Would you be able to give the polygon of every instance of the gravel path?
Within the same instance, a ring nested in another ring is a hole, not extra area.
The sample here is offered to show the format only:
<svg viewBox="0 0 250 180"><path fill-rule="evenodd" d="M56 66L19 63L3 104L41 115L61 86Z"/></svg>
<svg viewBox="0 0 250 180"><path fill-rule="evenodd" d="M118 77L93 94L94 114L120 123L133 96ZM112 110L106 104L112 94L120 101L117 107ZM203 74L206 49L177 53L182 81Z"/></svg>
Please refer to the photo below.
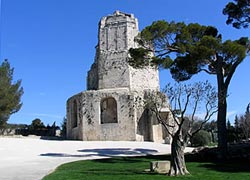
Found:
<svg viewBox="0 0 250 180"><path fill-rule="evenodd" d="M39 180L58 166L64 163L79 160L105 158L113 156L130 156L152 154L170 154L170 145L147 142L138 142L116 141L69 141L49 140L45 140L37 138L14 138L0 137L0 180ZM187 148L187 151L191 151L191 148Z"/></svg>

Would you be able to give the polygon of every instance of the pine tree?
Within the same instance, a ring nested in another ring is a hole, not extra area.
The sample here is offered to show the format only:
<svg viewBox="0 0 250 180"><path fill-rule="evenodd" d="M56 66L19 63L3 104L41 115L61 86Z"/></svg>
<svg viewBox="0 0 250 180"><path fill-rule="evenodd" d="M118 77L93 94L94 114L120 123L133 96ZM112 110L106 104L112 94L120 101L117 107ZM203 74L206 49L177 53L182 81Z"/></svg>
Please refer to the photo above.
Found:
<svg viewBox="0 0 250 180"><path fill-rule="evenodd" d="M226 22L228 24L232 24L233 26L234 27L238 29L242 27L244 28L248 28L250 24L250 0L233 0L236 2L229 2L223 10L223 14L228 16L228 18Z"/></svg>
<svg viewBox="0 0 250 180"><path fill-rule="evenodd" d="M11 68L9 63L8 60L4 60L0 66L0 129L2 133L6 127L8 119L9 119L10 115L19 111L22 105L21 101L21 97L23 93L23 89L21 86L21 80L19 80L15 82L13 82L13 76L14 68Z"/></svg>
<svg viewBox="0 0 250 180"><path fill-rule="evenodd" d="M227 131L226 126L227 104L228 89L233 76L237 68L245 58L249 49L249 40L246 36L233 41L229 40L223 41L222 36L215 27L191 23L190 24L171 22L167 22L162 20L151 23L153 24L144 28L135 40L141 46L138 48L130 49L131 60L129 61L132 66L139 68L149 64L156 65L162 68L169 69L174 79L179 82L190 79L192 76L201 72L205 72L209 75L214 75L217 81L218 107L217 120L218 134L218 141L219 157L222 159L226 159L227 151Z"/></svg>

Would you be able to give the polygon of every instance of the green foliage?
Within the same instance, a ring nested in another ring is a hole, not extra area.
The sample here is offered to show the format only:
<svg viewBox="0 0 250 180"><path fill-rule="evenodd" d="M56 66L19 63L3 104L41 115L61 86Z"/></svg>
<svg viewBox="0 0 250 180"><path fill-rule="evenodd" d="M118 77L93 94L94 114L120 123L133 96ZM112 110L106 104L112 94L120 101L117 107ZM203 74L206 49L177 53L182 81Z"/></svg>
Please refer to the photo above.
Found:
<svg viewBox="0 0 250 180"><path fill-rule="evenodd" d="M18 128L18 131L17 129L16 134L22 135L25 136L31 135L44 136L48 136L53 137L57 136L56 131L60 129L59 126L56 126L56 122L55 122L50 126L48 123L47 126L45 126L41 119L37 118L35 119L34 119L30 125L26 125L23 127Z"/></svg>
<svg viewBox="0 0 250 180"><path fill-rule="evenodd" d="M31 131L35 131L40 129L45 128L45 126L42 121L43 120L38 119L40 118L35 118L37 119L34 119L29 127L29 128Z"/></svg>
<svg viewBox="0 0 250 180"><path fill-rule="evenodd" d="M227 136L228 142L240 142L244 141L249 140L250 136L250 104L248 104L245 114L239 115L239 116L237 115L235 116L234 125L235 126L231 125L229 121L227 123Z"/></svg>
<svg viewBox="0 0 250 180"><path fill-rule="evenodd" d="M203 129L204 130L210 133L212 139L212 143L217 143L217 122L214 120L211 121L204 124Z"/></svg>
<svg viewBox="0 0 250 180"><path fill-rule="evenodd" d="M232 126L229 120L227 122L227 141L231 143L234 142L238 141L237 140L236 131L235 132L235 127Z"/></svg>
<svg viewBox="0 0 250 180"><path fill-rule="evenodd" d="M62 137L66 137L67 131L67 118L65 117L64 116L63 121L61 125L61 135Z"/></svg>
<svg viewBox="0 0 250 180"><path fill-rule="evenodd" d="M190 79L194 75L202 71L207 73L210 75L215 75L217 79L218 95L218 116L217 120L218 128L218 145L221 152L221 156L222 158L226 156L227 146L226 125L227 99L226 101L228 88L234 73L239 65L244 59L249 51L249 40L246 36L234 41L230 40L222 41L222 36L215 27L209 26L203 26L199 24L195 24L191 23L187 25L183 23L177 23L173 22L169 23L164 21L156 21L150 26L146 27L138 37L136 42L139 42L140 48L143 48L151 54L149 61L154 62L155 58L160 64L164 64L166 59L168 66L161 66L170 69L173 78L178 82ZM131 61L137 61L138 57L131 54ZM144 60L141 56L139 59Z"/></svg>
<svg viewBox="0 0 250 180"><path fill-rule="evenodd" d="M244 28L248 28L250 23L250 0L233 0L236 2L229 2L223 10L223 14L228 16L228 18L226 22L228 24L232 24L233 26L234 27L238 29L242 27Z"/></svg>
<svg viewBox="0 0 250 180"><path fill-rule="evenodd" d="M158 65L164 68L169 68L172 75L175 80L180 81L190 79L193 75L203 71L213 74L219 74L218 70L222 68L224 72L223 77L225 78L231 75L236 68L233 66L240 64L245 57L249 42L248 38L241 38L235 41L227 40L223 43L221 36L216 28L211 26L203 26L197 23L193 24L193 23L187 25L183 23L167 22L163 20L151 23L152 25L145 27L136 39L141 48L130 49L131 60L129 61L132 66L140 67L145 66L151 63Z"/></svg>
<svg viewBox="0 0 250 180"><path fill-rule="evenodd" d="M217 131L217 125L215 120L211 120L213 121L208 122L205 124L203 129L209 132L212 132Z"/></svg>
<svg viewBox="0 0 250 180"><path fill-rule="evenodd" d="M27 127L27 125L25 124L7 124L7 128L10 129L23 129Z"/></svg>
<svg viewBox="0 0 250 180"><path fill-rule="evenodd" d="M195 147L201 146L205 146L210 144L212 140L212 138L209 132L208 132L204 130L201 130L193 136L190 140L191 141L191 145Z"/></svg>
<svg viewBox="0 0 250 180"><path fill-rule="evenodd" d="M21 80L16 81L18 82L13 82L13 76L14 68L11 68L9 62L5 59L0 66L0 129L4 129L6 127L8 119L9 119L10 115L19 111L22 105L21 101L21 97L23 93L23 89L21 86Z"/></svg>
<svg viewBox="0 0 250 180"><path fill-rule="evenodd" d="M137 61L133 61L133 59L129 59L129 63L134 67L137 68L141 68L141 67L149 65L149 61L147 61L149 58L149 50L142 48L139 48L135 49L130 49L129 52L132 57L137 59Z"/></svg>
<svg viewBox="0 0 250 180"><path fill-rule="evenodd" d="M239 122L239 126L242 134L242 139L249 139L250 137L250 105L249 103L246 109L246 111L244 115L240 116Z"/></svg>

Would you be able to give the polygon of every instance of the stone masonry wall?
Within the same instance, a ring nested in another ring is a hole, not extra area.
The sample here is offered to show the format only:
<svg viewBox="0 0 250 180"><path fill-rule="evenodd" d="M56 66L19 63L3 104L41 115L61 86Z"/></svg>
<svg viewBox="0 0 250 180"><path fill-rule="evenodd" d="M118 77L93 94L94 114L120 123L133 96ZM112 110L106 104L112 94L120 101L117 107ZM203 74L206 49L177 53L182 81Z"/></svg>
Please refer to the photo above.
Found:
<svg viewBox="0 0 250 180"><path fill-rule="evenodd" d="M74 128L72 132L74 133L74 129L82 131L82 134L77 134L82 136L75 139L90 140L128 140L132 141L136 140L135 133L134 108L133 94L126 89L109 90L89 91L83 92L75 96L68 100L68 105L72 104L73 100L77 100L79 108L78 116L78 127ZM117 104L117 109L118 123L113 123L101 124L100 118L100 106L101 100L108 97L112 97L116 100ZM68 115L72 114L71 112L67 112ZM71 119L70 117L67 118Z"/></svg>
<svg viewBox="0 0 250 180"><path fill-rule="evenodd" d="M133 90L146 90L144 89L158 90L160 89L159 84L159 76L158 71L156 68L152 67L146 67L142 69L136 69L130 66L129 68L130 76L130 89Z"/></svg>

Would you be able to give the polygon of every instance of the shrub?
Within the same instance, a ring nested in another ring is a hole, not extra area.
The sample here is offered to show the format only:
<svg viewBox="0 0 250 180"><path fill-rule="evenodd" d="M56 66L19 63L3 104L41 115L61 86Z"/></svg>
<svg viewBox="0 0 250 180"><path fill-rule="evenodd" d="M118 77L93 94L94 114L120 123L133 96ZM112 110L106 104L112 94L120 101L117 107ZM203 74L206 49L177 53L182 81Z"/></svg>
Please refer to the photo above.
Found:
<svg viewBox="0 0 250 180"><path fill-rule="evenodd" d="M199 146L203 146L207 145L211 143L211 138L212 140L210 133L204 130L201 130L193 136L190 141L191 141L191 145L195 147Z"/></svg>

